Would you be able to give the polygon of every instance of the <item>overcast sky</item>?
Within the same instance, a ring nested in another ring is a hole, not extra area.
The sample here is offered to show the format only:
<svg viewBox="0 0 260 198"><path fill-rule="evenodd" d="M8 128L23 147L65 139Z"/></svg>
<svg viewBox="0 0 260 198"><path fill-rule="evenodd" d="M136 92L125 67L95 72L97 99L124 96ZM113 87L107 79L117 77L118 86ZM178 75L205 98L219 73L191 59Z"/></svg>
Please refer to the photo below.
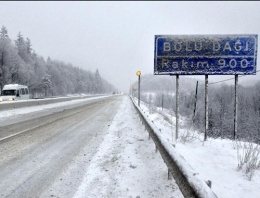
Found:
<svg viewBox="0 0 260 198"><path fill-rule="evenodd" d="M12 40L16 39L19 32L26 38L28 37L32 43L32 47L38 55L43 56L45 60L49 57L55 60L59 60L93 72L98 68L101 75L120 90L124 91L128 91L130 84L137 80L136 71L140 70L144 74L153 74L154 64L154 35L171 34L260 34L260 2L255 1L247 2L236 1L226 2L202 2L194 1L176 2L172 1L160 2L152 1L145 2L129 1L131 2L116 1L106 2L76 1L53 2L49 1L21 2L10 2L0 1L0 18L1 26L6 26L9 36ZM259 78L259 74L256 76L248 76L241 78L241 82L251 79ZM210 76L209 80L214 82L215 77ZM230 78L230 76L225 76L225 78ZM256 67L258 71L260 67Z"/></svg>

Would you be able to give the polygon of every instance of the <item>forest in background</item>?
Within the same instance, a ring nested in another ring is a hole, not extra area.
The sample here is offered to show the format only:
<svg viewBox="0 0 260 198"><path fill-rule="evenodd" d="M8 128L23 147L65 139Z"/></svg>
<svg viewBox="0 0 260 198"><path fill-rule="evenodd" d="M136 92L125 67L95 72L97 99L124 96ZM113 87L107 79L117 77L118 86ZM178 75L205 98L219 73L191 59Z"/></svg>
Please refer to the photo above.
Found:
<svg viewBox="0 0 260 198"><path fill-rule="evenodd" d="M234 85L229 85L225 83L211 84L209 83L208 93L209 103L209 124L208 135L215 138L226 138L233 139L234 123L234 102L235 92ZM256 84L245 87L239 84L238 87L238 130L237 139L238 139L260 143L260 80ZM193 124L193 118L195 103L195 96L197 79L189 77L180 76L179 86L179 111L180 115L186 118L188 126L193 126L203 134L205 130L205 90L204 81L198 80L198 88L196 108L195 115ZM150 74L152 75L143 75L141 78L141 93L140 100L148 104L152 108L157 107L162 108L162 103L164 109L168 109L175 116L176 102L175 98L176 80L175 76L160 76ZM135 90L133 94L137 97L137 81L134 85Z"/></svg>
<svg viewBox="0 0 260 198"><path fill-rule="evenodd" d="M96 94L117 92L116 88L100 76L98 69L94 73L81 69L70 64L65 64L63 61L53 60L49 57L45 61L43 57L36 54L32 47L29 37L25 39L21 33L19 32L16 40L13 41L9 38L7 28L3 25L0 32L0 89L2 89L5 84L20 84L27 85L29 88L31 97L38 97L65 96L69 94Z"/></svg>

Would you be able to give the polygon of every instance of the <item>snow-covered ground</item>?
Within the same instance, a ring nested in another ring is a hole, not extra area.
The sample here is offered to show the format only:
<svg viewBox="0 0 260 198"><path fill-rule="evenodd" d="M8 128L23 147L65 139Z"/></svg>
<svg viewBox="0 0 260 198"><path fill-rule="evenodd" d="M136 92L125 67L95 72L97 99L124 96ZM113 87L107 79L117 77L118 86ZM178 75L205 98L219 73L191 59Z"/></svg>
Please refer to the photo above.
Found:
<svg viewBox="0 0 260 198"><path fill-rule="evenodd" d="M78 189L74 197L141 197L182 197L174 181L167 179L167 168L160 156L159 152L155 153L155 146L151 139L149 141L148 136L140 122L138 116L129 99L126 95L108 130L103 142L91 162ZM191 130L190 127L186 126L184 121L181 121L180 134L177 144L173 139L175 130L175 126L166 121L160 112L149 110L145 104L141 102L141 108L161 131L167 141L176 143L176 149L199 174L203 179L212 181L212 189L219 198L255 198L260 197L260 170L255 171L251 181L248 179L248 175L243 170L237 170L237 151L234 147L234 142L230 140L208 138L207 142L203 142L203 135ZM0 119L14 118L20 115L35 112L47 111L54 108L66 107L85 100L94 100L90 98L54 104L44 105L37 107L22 108L15 110L1 111L0 115ZM181 142L181 137L188 132L190 133L189 137L194 137L194 141ZM164 109L163 114L169 117L174 122L174 118L170 117Z"/></svg>
<svg viewBox="0 0 260 198"><path fill-rule="evenodd" d="M163 111L154 107L155 111L148 108L148 105L141 102L140 106L143 111L148 115L149 119L153 121L156 127L161 130L162 133L166 140L176 145L176 149L186 160L199 174L205 181L210 180L212 181L212 189L216 195L220 198L256 198L260 197L260 169L254 171L251 180L249 178L250 174L245 174L245 167L244 167L238 171L238 163L237 152L241 155L246 151L240 146L237 150L236 142L228 139L218 139L208 138L208 140L204 142L204 135L195 131L185 123L185 119L181 119L180 124L179 137L176 143L175 136L175 120L176 118L169 115L166 110ZM181 141L181 139L186 140L185 135L191 139L190 141ZM243 142L237 142L241 145L246 144ZM168 122L163 118L168 117ZM258 164L260 159L258 155ZM173 125L169 123L170 120L173 124ZM257 145L251 144L255 147Z"/></svg>

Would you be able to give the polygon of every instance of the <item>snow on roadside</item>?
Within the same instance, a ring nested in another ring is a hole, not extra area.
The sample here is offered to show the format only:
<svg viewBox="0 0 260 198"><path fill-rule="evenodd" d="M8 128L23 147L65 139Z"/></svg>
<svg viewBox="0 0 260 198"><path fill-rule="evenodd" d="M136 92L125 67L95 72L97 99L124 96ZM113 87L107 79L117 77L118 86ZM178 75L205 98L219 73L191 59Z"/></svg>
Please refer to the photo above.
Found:
<svg viewBox="0 0 260 198"><path fill-rule="evenodd" d="M163 197L168 198L173 197L178 198L183 197L177 186L173 180L168 180L168 173L167 168L162 159L159 152L155 153L155 146L152 140L148 138L148 133L144 129L139 120L138 114L136 112L128 97L124 97L123 103L121 105L117 114L116 114L104 140L95 156L94 156L81 184L79 187L77 192L74 196L75 198L84 197L92 198L93 197L129 197L138 198Z"/></svg>
<svg viewBox="0 0 260 198"><path fill-rule="evenodd" d="M219 198L232 198L236 197L243 198L253 198L260 197L260 170L255 171L255 174L250 182L248 178L242 171L237 171L237 151L234 147L234 143L233 140L208 138L207 142L203 142L203 134L196 131L192 131L189 126L185 125L185 121L181 119L181 124L179 132L179 137L176 145L176 149L186 160L200 175L205 181L210 180L212 181L212 190ZM160 129L164 135L164 139L172 143L176 143L173 139L175 135L175 117L167 115L168 118L172 117L169 121L173 121L173 125L166 121L161 114L161 109L158 112L149 110L147 105L141 102L141 109L148 115L149 119L153 121L156 127ZM192 142L180 143L181 136L188 132L188 133L195 138ZM164 110L162 114L168 114Z"/></svg>
<svg viewBox="0 0 260 198"><path fill-rule="evenodd" d="M157 197L182 197L174 184L172 180L167 181L167 169L159 153L155 153L155 146L151 139L148 142L148 136L147 132L143 133L143 129L140 124L138 116L133 114L135 111L131 105L130 100L126 97L121 107L108 131L103 143L93 160L85 176L84 180L74 197L83 197L87 193L86 189L90 190L92 197L100 197L101 191L104 197ZM244 198L253 198L260 197L260 170L256 171L251 181L249 181L246 175L241 171L237 171L237 160L236 151L231 140L209 139L203 144L203 137L195 132L193 133L197 138L194 142L181 143L177 143L176 149L199 174L205 180L212 180L212 190L221 198L231 198L235 197ZM1 111L0 118L2 120L16 117L20 115L33 112L48 111L52 109L74 105L83 101L96 99L101 97L91 98L33 107L20 108L15 110ZM151 111L141 101L141 106L143 110L161 131L167 141L172 142L172 138L175 132L175 118L165 115L173 122L173 126L166 121L161 114ZM180 121L180 135L190 130L183 120ZM162 113L167 114L166 109Z"/></svg>

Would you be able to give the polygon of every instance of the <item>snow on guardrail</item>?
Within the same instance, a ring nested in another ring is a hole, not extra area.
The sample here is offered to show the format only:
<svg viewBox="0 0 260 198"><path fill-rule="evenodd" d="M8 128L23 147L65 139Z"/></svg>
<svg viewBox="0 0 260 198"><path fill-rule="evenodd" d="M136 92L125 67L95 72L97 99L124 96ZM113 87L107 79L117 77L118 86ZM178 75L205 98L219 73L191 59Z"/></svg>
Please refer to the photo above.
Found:
<svg viewBox="0 0 260 198"><path fill-rule="evenodd" d="M161 134L161 133L154 125L149 119L147 119L145 114L135 102L131 97L133 103L139 114L142 121L150 135L155 143L158 150L159 150L162 157L167 166L169 171L172 175L179 187L185 198L217 198L216 194L210 188L203 179L200 178L199 173L197 173L179 153L175 150L174 146L167 141L165 139Z"/></svg>
<svg viewBox="0 0 260 198"><path fill-rule="evenodd" d="M0 105L0 111L5 110L14 109L18 108L35 106L40 105L50 104L60 102L70 101L72 100L88 98L93 97L100 96L102 95L89 95L87 96L83 96L65 97L53 98L39 99L21 100L15 101L1 102Z"/></svg>

